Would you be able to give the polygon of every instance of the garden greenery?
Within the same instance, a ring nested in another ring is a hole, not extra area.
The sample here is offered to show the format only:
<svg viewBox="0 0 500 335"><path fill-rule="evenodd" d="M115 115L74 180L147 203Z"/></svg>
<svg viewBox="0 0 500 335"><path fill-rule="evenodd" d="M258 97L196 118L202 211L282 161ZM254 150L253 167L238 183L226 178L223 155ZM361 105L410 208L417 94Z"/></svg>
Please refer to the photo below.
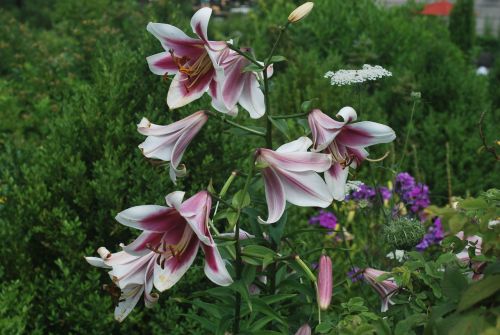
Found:
<svg viewBox="0 0 500 335"><path fill-rule="evenodd" d="M409 7L386 11L369 2L318 1L294 11L297 6L287 1L259 2L250 16L211 22L206 36L207 12L201 11L191 34L190 9L180 2L55 1L48 3L34 0L2 5L0 84L1 125L0 234L2 241L0 323L1 333L117 333L122 332L187 334L225 333L280 334L316 332L337 334L495 333L498 316L498 191L493 188L498 165L482 145L476 126L480 113L492 109L487 80L475 76L462 53L450 42L446 29L429 19L414 17ZM393 77L342 87L330 86L326 71L357 70L364 64L381 64ZM180 52L175 41L162 40L165 26L143 28L150 22L168 22L197 40ZM486 113L483 129L488 144L498 113ZM370 130L381 145L369 148L371 155L365 160ZM112 274L89 267L82 257L92 255L91 264L110 268ZM112 310L117 307L120 323L113 321ZM325 207L318 215L310 206Z"/></svg>

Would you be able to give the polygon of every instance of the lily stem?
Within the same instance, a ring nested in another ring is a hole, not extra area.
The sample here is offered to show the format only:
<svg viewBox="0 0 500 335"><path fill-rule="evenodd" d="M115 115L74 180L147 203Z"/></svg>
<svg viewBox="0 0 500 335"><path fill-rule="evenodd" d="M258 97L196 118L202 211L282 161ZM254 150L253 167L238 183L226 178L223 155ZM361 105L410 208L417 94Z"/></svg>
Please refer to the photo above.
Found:
<svg viewBox="0 0 500 335"><path fill-rule="evenodd" d="M402 155L401 159L398 165L398 170L400 169L406 157L406 152L410 135L413 129L413 119L415 108L418 100L414 100L410 116L410 119L408 124L408 128L406 133L405 140L403 148Z"/></svg>
<svg viewBox="0 0 500 335"><path fill-rule="evenodd" d="M240 50L240 49L229 43L227 43L228 48L234 51L244 57L257 66L262 69L264 66L257 61L256 61L254 57Z"/></svg>
<svg viewBox="0 0 500 335"><path fill-rule="evenodd" d="M266 134L257 130L241 125L235 122L219 116L215 113L208 110L208 114L211 115L215 117L222 122L226 123L234 127L244 130L249 133L263 137L266 137Z"/></svg>
<svg viewBox="0 0 500 335"><path fill-rule="evenodd" d="M235 231L234 235L236 256L236 268L235 266L236 274L236 280L241 280L243 267L242 255L239 238L240 228L240 221L241 205L237 207L238 218L235 225ZM235 294L235 306L234 304L235 313L233 327L233 334L239 334L240 329L241 307L241 294L236 291ZM251 159L249 171L245 183L243 190L242 191L244 197L247 192L249 185L254 173L255 164L253 159Z"/></svg>
<svg viewBox="0 0 500 335"><path fill-rule="evenodd" d="M267 58L262 71L264 84L264 91L265 107L267 115L266 122L266 147L271 150L273 146L272 139L272 116L270 104L269 83L267 70L271 63L272 57L274 54L284 32L288 28L289 22L287 22L284 26L280 28L279 34L273 45L271 50ZM272 263L270 271L270 293L274 294L276 290L276 281L277 263ZM274 241L272 243L272 248L276 253L279 248L279 244ZM272 224L273 226L276 224Z"/></svg>

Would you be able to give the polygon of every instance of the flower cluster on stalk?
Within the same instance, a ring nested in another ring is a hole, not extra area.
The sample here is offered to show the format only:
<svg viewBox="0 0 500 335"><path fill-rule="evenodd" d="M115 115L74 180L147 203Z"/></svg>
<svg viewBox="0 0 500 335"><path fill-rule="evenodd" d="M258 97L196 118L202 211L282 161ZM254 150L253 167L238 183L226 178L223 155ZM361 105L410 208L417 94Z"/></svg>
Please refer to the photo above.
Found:
<svg viewBox="0 0 500 335"><path fill-rule="evenodd" d="M207 190L202 190L185 200L183 191L174 191L166 196L166 206L154 205L139 205L120 212L116 217L117 222L141 231L137 238L114 254L104 247L98 249L99 257L86 257L87 262L94 266L108 269L113 283L120 291L114 317L120 322L128 315L143 295L146 307L152 307L160 297L154 290L161 292L174 286L192 265L200 248L205 256L204 270L207 277L216 285L227 286L234 282L211 234L212 195ZM273 224L280 220L288 202L297 206L327 208L334 200L343 200L347 191L349 168L358 168L368 155L367 146L394 141L396 134L390 127L370 121L355 122L358 115L352 107L344 107L338 113L335 119L317 109L310 111L308 118L312 139L304 136L273 149L271 140L267 141L267 147L257 148L254 152L251 170L244 191L254 176L255 168L263 179L267 210L267 220L258 215L257 221L263 224ZM265 86L273 71L271 62L273 50L265 63L259 62L243 50L237 49L228 42L209 40L207 30L212 11L208 8L201 8L192 16L191 25L195 38L189 36L175 26L161 23L148 23L147 30L160 41L164 51L148 57L147 62L152 73L171 81L167 94L167 104L171 110L184 106L208 93L212 107L219 112L231 116L237 116L239 106L246 110L254 120L266 114L266 98L260 86L262 76ZM168 125L156 125L144 117L137 126L137 131L147 138L138 146L145 157L168 162L170 166L170 178L175 184L177 179L186 175L187 170L182 161L183 154L213 113L201 110ZM319 309L327 309L331 301L332 287L332 264L330 258L325 255L320 259L317 297ZM236 254L236 280L240 279L241 261L239 240L255 237L241 230L237 222L233 232L223 233L219 237L234 237ZM338 223L333 213L324 211L311 221L333 230ZM291 14L288 23L294 23L304 18L312 9L312 3L306 3ZM250 64L259 70L247 71ZM241 207L237 207L236 214L240 214Z"/></svg>

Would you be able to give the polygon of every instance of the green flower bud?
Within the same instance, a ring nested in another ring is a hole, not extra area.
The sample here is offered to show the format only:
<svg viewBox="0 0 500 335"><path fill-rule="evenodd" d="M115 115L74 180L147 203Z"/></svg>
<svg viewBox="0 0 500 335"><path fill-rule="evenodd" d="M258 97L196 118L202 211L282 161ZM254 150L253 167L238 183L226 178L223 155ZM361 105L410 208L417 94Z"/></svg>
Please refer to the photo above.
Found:
<svg viewBox="0 0 500 335"><path fill-rule="evenodd" d="M393 249L404 250L410 250L421 241L425 233L424 227L421 222L410 218L403 217L391 221L386 225L384 226L382 231L385 242Z"/></svg>

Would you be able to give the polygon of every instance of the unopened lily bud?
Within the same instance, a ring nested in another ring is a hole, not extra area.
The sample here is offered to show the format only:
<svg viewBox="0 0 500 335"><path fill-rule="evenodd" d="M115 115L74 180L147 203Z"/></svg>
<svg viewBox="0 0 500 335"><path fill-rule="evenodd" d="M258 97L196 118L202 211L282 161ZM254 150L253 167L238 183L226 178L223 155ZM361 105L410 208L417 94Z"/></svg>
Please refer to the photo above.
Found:
<svg viewBox="0 0 500 335"><path fill-rule="evenodd" d="M331 302L332 294L332 263L330 258L326 255L321 255L319 263L319 268L317 290L317 297L318 305L321 310L327 310Z"/></svg>
<svg viewBox="0 0 500 335"><path fill-rule="evenodd" d="M311 335L312 329L311 331L311 327L307 324L304 324L299 328L295 334L296 335Z"/></svg>
<svg viewBox="0 0 500 335"><path fill-rule="evenodd" d="M288 22L293 23L294 23L302 19L308 15L311 11L314 5L313 2L307 2L298 7L293 11L291 13L288 18Z"/></svg>

